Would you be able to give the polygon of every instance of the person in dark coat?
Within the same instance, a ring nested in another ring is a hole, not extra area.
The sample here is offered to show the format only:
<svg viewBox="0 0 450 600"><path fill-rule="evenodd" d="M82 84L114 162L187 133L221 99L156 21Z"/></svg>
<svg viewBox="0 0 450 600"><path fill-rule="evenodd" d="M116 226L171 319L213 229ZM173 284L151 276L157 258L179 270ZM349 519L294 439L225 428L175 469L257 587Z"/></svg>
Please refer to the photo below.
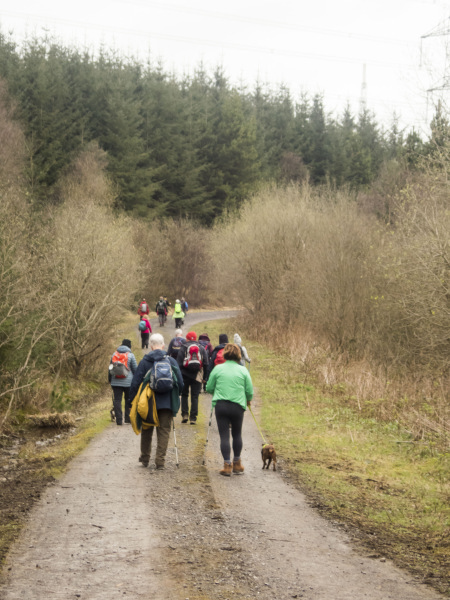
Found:
<svg viewBox="0 0 450 600"><path fill-rule="evenodd" d="M208 366L206 381L207 381L211 372L214 368L214 363L217 357L218 352L222 349L229 343L227 334L220 334L219 337L219 344L213 349L209 363L209 368Z"/></svg>
<svg viewBox="0 0 450 600"><path fill-rule="evenodd" d="M181 396L181 401L182 423L187 423L189 418L189 423L195 426L198 414L198 400L200 392L202 388L202 384L205 380L204 375L208 367L208 357L205 348L197 342L197 334L194 332L189 332L186 336L186 341L181 347L178 353L177 360L183 376L184 385L183 392ZM200 358L202 365L200 369L196 371L191 370L191 368L185 366L185 362L190 353L191 345L197 345L200 352ZM191 404L189 412L189 388L191 392Z"/></svg>
<svg viewBox="0 0 450 600"><path fill-rule="evenodd" d="M150 345L151 351L143 357L138 366L133 378L130 389L130 397L134 399L146 374L153 366L154 362L164 359L169 360L172 368L175 372L179 385L179 391L181 392L183 388L183 378L176 360L168 356L164 349L164 339L161 334L155 333L150 336ZM155 398L157 411L160 425L156 427L157 443L155 462L157 470L164 469L165 463L165 459L173 417L171 403L171 391L163 392L159 392L155 391ZM142 430L139 462L146 468L149 463L151 451L151 445L154 427Z"/></svg>
<svg viewBox="0 0 450 600"><path fill-rule="evenodd" d="M213 346L212 345L209 337L207 333L204 333L199 336L198 340L206 350L208 357L208 361L210 361L213 350ZM203 390L205 393L206 389L206 376L205 376L203 384Z"/></svg>
<svg viewBox="0 0 450 600"><path fill-rule="evenodd" d="M124 398L125 404L125 423L130 423L130 412L133 396L130 396L130 387L132 382L133 376L137 369L137 364L135 356L131 351L131 341L128 339L124 339L111 358L108 375L108 380L112 388L113 394L113 402L116 424L123 425L122 398ZM126 368L127 374L121 377L116 377L113 373L112 369L113 365L113 359L122 361Z"/></svg>

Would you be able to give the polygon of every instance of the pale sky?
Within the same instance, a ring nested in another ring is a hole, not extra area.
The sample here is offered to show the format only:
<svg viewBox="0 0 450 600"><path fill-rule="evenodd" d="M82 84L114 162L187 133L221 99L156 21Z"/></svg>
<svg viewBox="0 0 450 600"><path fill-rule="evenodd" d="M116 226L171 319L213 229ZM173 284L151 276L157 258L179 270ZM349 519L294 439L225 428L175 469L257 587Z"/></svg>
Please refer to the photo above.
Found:
<svg viewBox="0 0 450 600"><path fill-rule="evenodd" d="M440 27L450 31L450 1L436 0L231 0L224 2L213 0L81 0L74 2L56 0L0 0L0 25L3 33L12 32L14 40L20 41L25 34L42 33L44 28L67 43L96 50L102 43L144 60L150 55L154 60L161 58L167 71L192 73L201 60L209 70L220 64L232 83L253 86L257 79L274 87L283 82L290 90L295 100L302 92L323 93L327 110L339 115L348 100L354 112L358 111L362 95L363 73L365 64L367 107L374 112L380 122L388 124L394 111L401 116L401 125L426 134L438 98L446 100L450 91L427 93L427 89L440 86L446 76L446 50L450 35L423 38L421 51L421 37Z"/></svg>

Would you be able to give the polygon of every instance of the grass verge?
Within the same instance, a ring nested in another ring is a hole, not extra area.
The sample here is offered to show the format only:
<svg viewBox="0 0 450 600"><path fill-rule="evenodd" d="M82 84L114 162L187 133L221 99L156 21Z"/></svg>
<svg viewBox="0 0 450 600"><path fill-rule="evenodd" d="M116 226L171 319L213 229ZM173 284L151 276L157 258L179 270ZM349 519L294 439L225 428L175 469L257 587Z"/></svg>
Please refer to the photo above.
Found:
<svg viewBox="0 0 450 600"><path fill-rule="evenodd" d="M417 441L396 422L380 422L373 418L366 418L347 406L338 388L325 393L320 387L304 384L302 374L294 369L290 359L244 338L244 343L252 359L251 374L257 393L257 401L261 402L261 423L267 438L276 444L277 452L304 492L311 498L313 505L330 518L351 527L357 538L373 555L392 559L398 566L408 569L417 579L433 586L450 597L450 453L431 442ZM195 330L208 333L214 347L218 342L218 333L227 333L231 342L236 326L233 321L226 320L197 324Z"/></svg>

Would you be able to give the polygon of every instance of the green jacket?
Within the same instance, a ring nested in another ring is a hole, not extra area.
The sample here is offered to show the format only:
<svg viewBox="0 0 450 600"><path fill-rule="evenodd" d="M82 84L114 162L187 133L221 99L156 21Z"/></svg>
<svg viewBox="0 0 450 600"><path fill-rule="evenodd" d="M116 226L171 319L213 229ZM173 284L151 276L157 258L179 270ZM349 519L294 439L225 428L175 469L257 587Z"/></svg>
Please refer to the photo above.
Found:
<svg viewBox="0 0 450 600"><path fill-rule="evenodd" d="M185 315L183 311L182 312L181 304L179 303L175 303L174 310L172 317L173 319L178 318L184 318Z"/></svg>
<svg viewBox="0 0 450 600"><path fill-rule="evenodd" d="M215 366L210 375L206 387L206 391L213 394L212 406L214 407L218 400L226 400L238 403L245 411L247 407L247 403L251 401L253 397L253 387L250 375L248 370L234 361L226 361L225 363Z"/></svg>

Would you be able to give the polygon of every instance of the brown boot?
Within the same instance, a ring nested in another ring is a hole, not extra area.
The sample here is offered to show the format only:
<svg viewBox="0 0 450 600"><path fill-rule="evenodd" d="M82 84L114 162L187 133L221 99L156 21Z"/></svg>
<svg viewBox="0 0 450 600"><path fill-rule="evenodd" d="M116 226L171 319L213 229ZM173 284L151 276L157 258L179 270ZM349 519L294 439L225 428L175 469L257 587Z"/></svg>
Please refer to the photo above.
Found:
<svg viewBox="0 0 450 600"><path fill-rule="evenodd" d="M244 468L241 463L241 460L239 459L235 461L233 461L232 470L232 472L235 474L243 474L244 472Z"/></svg>
<svg viewBox="0 0 450 600"><path fill-rule="evenodd" d="M230 477L232 473L232 465L228 463L225 462L224 465L223 469L219 471L220 474L224 476Z"/></svg>

